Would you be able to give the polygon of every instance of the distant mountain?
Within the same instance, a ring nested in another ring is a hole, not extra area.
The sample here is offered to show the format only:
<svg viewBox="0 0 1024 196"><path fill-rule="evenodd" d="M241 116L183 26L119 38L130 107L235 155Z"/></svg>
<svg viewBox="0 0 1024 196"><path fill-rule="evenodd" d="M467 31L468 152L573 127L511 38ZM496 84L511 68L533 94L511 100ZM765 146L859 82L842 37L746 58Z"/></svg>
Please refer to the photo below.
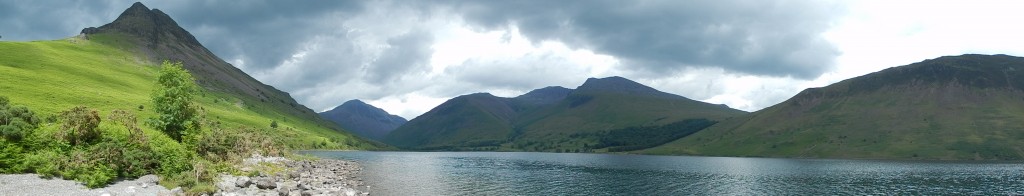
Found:
<svg viewBox="0 0 1024 196"><path fill-rule="evenodd" d="M336 123L343 128L363 137L375 140L381 140L386 135L396 128L407 122L407 120L399 116L390 114L383 110L358 100L350 100L330 110L318 114L321 116Z"/></svg>
<svg viewBox="0 0 1024 196"><path fill-rule="evenodd" d="M267 126L272 121L279 121L286 126L299 128L305 131L296 131L286 130L289 134L296 133L295 138L281 138L295 145L301 143L320 144L314 147L359 148L354 146L370 146L375 144L355 138L331 122L324 119L308 108L296 102L289 94L256 80L215 55L206 48L191 34L180 26L169 16L158 9L150 9L141 3L136 2L110 23L102 26L85 28L76 39L83 38L87 41L126 52L129 56L121 57L124 61L117 64L159 64L163 61L182 62L184 67L195 77L197 83L205 89L203 97L217 103L228 102L239 110L230 110L210 111L212 115L246 111L261 117L238 120L238 122L260 122L259 127ZM231 116L227 119L248 118L237 116ZM315 146L295 146L297 148L309 148ZM129 69L127 65L118 68ZM105 58L116 58L113 56L105 56ZM113 55L107 53L97 55Z"/></svg>
<svg viewBox="0 0 1024 196"><path fill-rule="evenodd" d="M1024 159L1024 58L1004 55L964 55L942 57L893 68L849 79L821 88L807 89L786 101L746 116L719 123L705 130L665 145L641 152L659 154L691 154L721 156L823 157L830 158L909 159Z"/></svg>
<svg viewBox="0 0 1024 196"><path fill-rule="evenodd" d="M741 115L745 112L717 105L691 100L681 96L665 93L621 77L611 77L599 79L591 78L575 90L561 87L549 87L538 89L514 98L503 98L484 93L467 95L454 98L403 125L387 136L384 141L389 144L412 149L437 150L506 150L529 151L573 151L606 150L588 148L592 146L613 147L615 145L601 145L597 139L613 130L629 127L658 126L687 120L698 119L717 121L733 116Z"/></svg>

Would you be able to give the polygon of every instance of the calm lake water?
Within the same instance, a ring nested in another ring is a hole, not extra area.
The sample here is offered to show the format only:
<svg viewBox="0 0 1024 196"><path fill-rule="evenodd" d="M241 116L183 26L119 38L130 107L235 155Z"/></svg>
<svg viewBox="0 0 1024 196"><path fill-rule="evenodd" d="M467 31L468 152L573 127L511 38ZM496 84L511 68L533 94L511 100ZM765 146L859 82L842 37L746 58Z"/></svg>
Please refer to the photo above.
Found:
<svg viewBox="0 0 1024 196"><path fill-rule="evenodd" d="M321 157L358 161L363 167L363 179L371 186L369 190L372 195L695 195L846 195L850 194L945 195L1024 195L1024 163L935 162L907 161L792 159L626 155L518 152L339 152L311 151L306 153Z"/></svg>

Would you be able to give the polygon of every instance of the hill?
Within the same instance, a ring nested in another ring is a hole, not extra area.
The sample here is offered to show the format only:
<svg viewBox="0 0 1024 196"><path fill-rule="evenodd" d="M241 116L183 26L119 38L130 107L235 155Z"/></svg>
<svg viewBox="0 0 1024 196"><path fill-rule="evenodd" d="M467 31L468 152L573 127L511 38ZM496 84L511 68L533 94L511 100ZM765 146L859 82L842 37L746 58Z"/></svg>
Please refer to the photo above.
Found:
<svg viewBox="0 0 1024 196"><path fill-rule="evenodd" d="M514 98L503 98L484 93L472 94L454 98L418 117L389 134L384 141L390 144L411 149L432 150L498 150L521 151L605 151L594 147L610 148L618 145L603 145L601 138L616 130L631 127L657 127L688 120L700 119L714 121L746 113L738 110L688 99L684 97L662 92L621 77L610 77L601 79L591 78L575 90L561 87L549 87L538 89ZM638 135L649 129L636 129ZM696 130L675 130L691 133Z"/></svg>
<svg viewBox="0 0 1024 196"><path fill-rule="evenodd" d="M152 107L148 97L153 90L159 63L166 60L183 62L185 68L194 75L203 92L198 101L208 118L220 120L226 126L248 126L268 129L273 121L281 125L270 132L278 139L295 148L371 149L381 146L355 137L331 123L321 118L314 112L298 103L288 94L256 80L219 58L204 47L189 33L177 25L175 21L158 9L150 9L140 3L135 3L111 23L98 27L84 28L81 35L59 40L22 42L0 42L0 72L0 92L15 102L21 103L43 114L53 114L77 106L86 106L108 112L115 109L137 109L141 119L155 115L152 111L143 109Z"/></svg>
<svg viewBox="0 0 1024 196"><path fill-rule="evenodd" d="M350 100L336 107L331 110L319 113L324 118L336 123L343 128L363 137L379 141L390 132L408 121L400 116L390 114L383 110L358 100Z"/></svg>
<svg viewBox="0 0 1024 196"><path fill-rule="evenodd" d="M786 101L746 116L720 123L700 132L665 145L640 152L658 154L684 154L722 156L816 157L825 158L914 159L992 160L997 159L1024 159L1024 68L1024 58L1004 55L963 55L942 57L908 65L896 67L849 79L825 87L807 89Z"/></svg>

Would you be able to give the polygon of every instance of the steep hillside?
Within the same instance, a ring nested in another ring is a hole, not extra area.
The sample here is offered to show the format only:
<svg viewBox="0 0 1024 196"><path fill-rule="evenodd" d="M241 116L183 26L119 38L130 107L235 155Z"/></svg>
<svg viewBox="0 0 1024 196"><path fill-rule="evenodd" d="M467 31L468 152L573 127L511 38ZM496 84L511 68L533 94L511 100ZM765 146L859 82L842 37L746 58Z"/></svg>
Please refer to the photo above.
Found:
<svg viewBox="0 0 1024 196"><path fill-rule="evenodd" d="M565 98L549 106L522 114L516 125L519 134L515 136L515 141L509 145L513 148L544 151L554 149L584 149L590 146L598 145L598 138L610 130L632 127L647 127L658 126L690 119L704 119L712 121L720 121L731 117L745 114L745 112L720 105L716 105L693 100L680 96L663 92L621 77L610 77L599 79L593 78L589 79Z"/></svg>
<svg viewBox="0 0 1024 196"><path fill-rule="evenodd" d="M144 117L151 116L149 96L153 88L159 63L165 60L180 61L195 77L204 90L199 100L208 118L220 120L227 126L248 126L268 129L273 121L281 125L274 132L280 140L296 148L328 148L361 149L376 148L374 144L355 137L316 115L313 111L297 103L287 94L259 82L212 54L190 34L179 26L167 15L156 9L151 10L140 3L135 3L111 23L97 28L85 28L81 35L61 40L24 42L0 42L0 72L0 92L14 100L49 115L79 105L92 107L105 111L116 109L135 109Z"/></svg>
<svg viewBox="0 0 1024 196"><path fill-rule="evenodd" d="M607 148L616 146L602 144L600 139L614 130L630 127L654 127L687 120L703 119L712 122L746 113L730 108L691 100L684 97L662 92L621 77L612 77L600 79L591 78L576 90L559 87L549 87L538 89L514 98L502 98L487 94L476 94L457 97L418 117L388 135L386 143L412 149L542 151L575 151L608 150L591 148L597 146ZM645 131L650 129L636 129L633 131ZM680 130L689 133L693 130ZM665 135L683 135L665 133Z"/></svg>
<svg viewBox="0 0 1024 196"><path fill-rule="evenodd" d="M324 118L334 122L343 128L363 137L380 141L389 133L408 121L400 116L390 114L383 110L358 100L350 100L330 110L319 114Z"/></svg>
<svg viewBox="0 0 1024 196"><path fill-rule="evenodd" d="M744 117L717 124L706 130L665 145L641 152L660 154L691 154L721 156L821 157L836 158L931 159L1024 159L1024 67L1024 58L1004 55L963 55L942 57L909 65L892 68L850 79L821 88L807 89L786 101Z"/></svg>

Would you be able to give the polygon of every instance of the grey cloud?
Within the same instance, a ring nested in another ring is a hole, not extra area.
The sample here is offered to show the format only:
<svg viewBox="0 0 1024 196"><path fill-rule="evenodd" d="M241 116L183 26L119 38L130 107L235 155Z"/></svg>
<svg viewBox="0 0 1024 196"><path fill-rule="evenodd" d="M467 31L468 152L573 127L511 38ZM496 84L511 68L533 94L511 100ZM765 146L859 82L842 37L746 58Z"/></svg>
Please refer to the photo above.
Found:
<svg viewBox="0 0 1024 196"><path fill-rule="evenodd" d="M637 1L608 1L488 1L456 2L457 9L465 14L465 20L484 28L505 28L511 24L516 25L522 33L535 41L548 40L559 40L577 48L586 48L621 58L630 66L655 73L660 73L687 67L720 67L730 71L748 74L775 76L789 76L807 79L814 78L830 69L838 53L837 49L820 36L837 16L835 6L815 1Z"/></svg>
<svg viewBox="0 0 1024 196"><path fill-rule="evenodd" d="M559 85L570 88L574 88L576 84L582 83L589 71L585 66L576 65L561 57L548 54L531 53L512 59L487 60L471 59L458 66L446 70L446 74L463 83L471 84L479 89L508 90L526 92L530 90L548 86ZM442 93L447 96L454 96L467 93L459 89L452 89L451 93Z"/></svg>
<svg viewBox="0 0 1024 196"><path fill-rule="evenodd" d="M367 80L372 83L385 83L390 81L396 77L406 74L411 68L418 67L430 67L427 63L432 53L433 38L431 33L422 31L412 31L400 36L388 39L389 48L383 51L381 55L371 66L367 68Z"/></svg>
<svg viewBox="0 0 1024 196"><path fill-rule="evenodd" d="M234 1L220 0L209 1L199 0L164 1L145 0L141 1L150 8L159 9L171 16L182 26L194 34L199 41L216 54L223 58L241 58L246 64L247 72L263 70L275 67L288 58L314 35L335 30L329 21L342 20L346 17L358 14L364 9L363 1L333 1L323 0L299 2L266 0ZM119 14L130 6L135 0L92 1L87 0L61 1L38 0L30 1L0 0L0 26L4 27L0 32L6 40L23 40L56 39L76 35L81 29L92 26L100 26L114 20Z"/></svg>

